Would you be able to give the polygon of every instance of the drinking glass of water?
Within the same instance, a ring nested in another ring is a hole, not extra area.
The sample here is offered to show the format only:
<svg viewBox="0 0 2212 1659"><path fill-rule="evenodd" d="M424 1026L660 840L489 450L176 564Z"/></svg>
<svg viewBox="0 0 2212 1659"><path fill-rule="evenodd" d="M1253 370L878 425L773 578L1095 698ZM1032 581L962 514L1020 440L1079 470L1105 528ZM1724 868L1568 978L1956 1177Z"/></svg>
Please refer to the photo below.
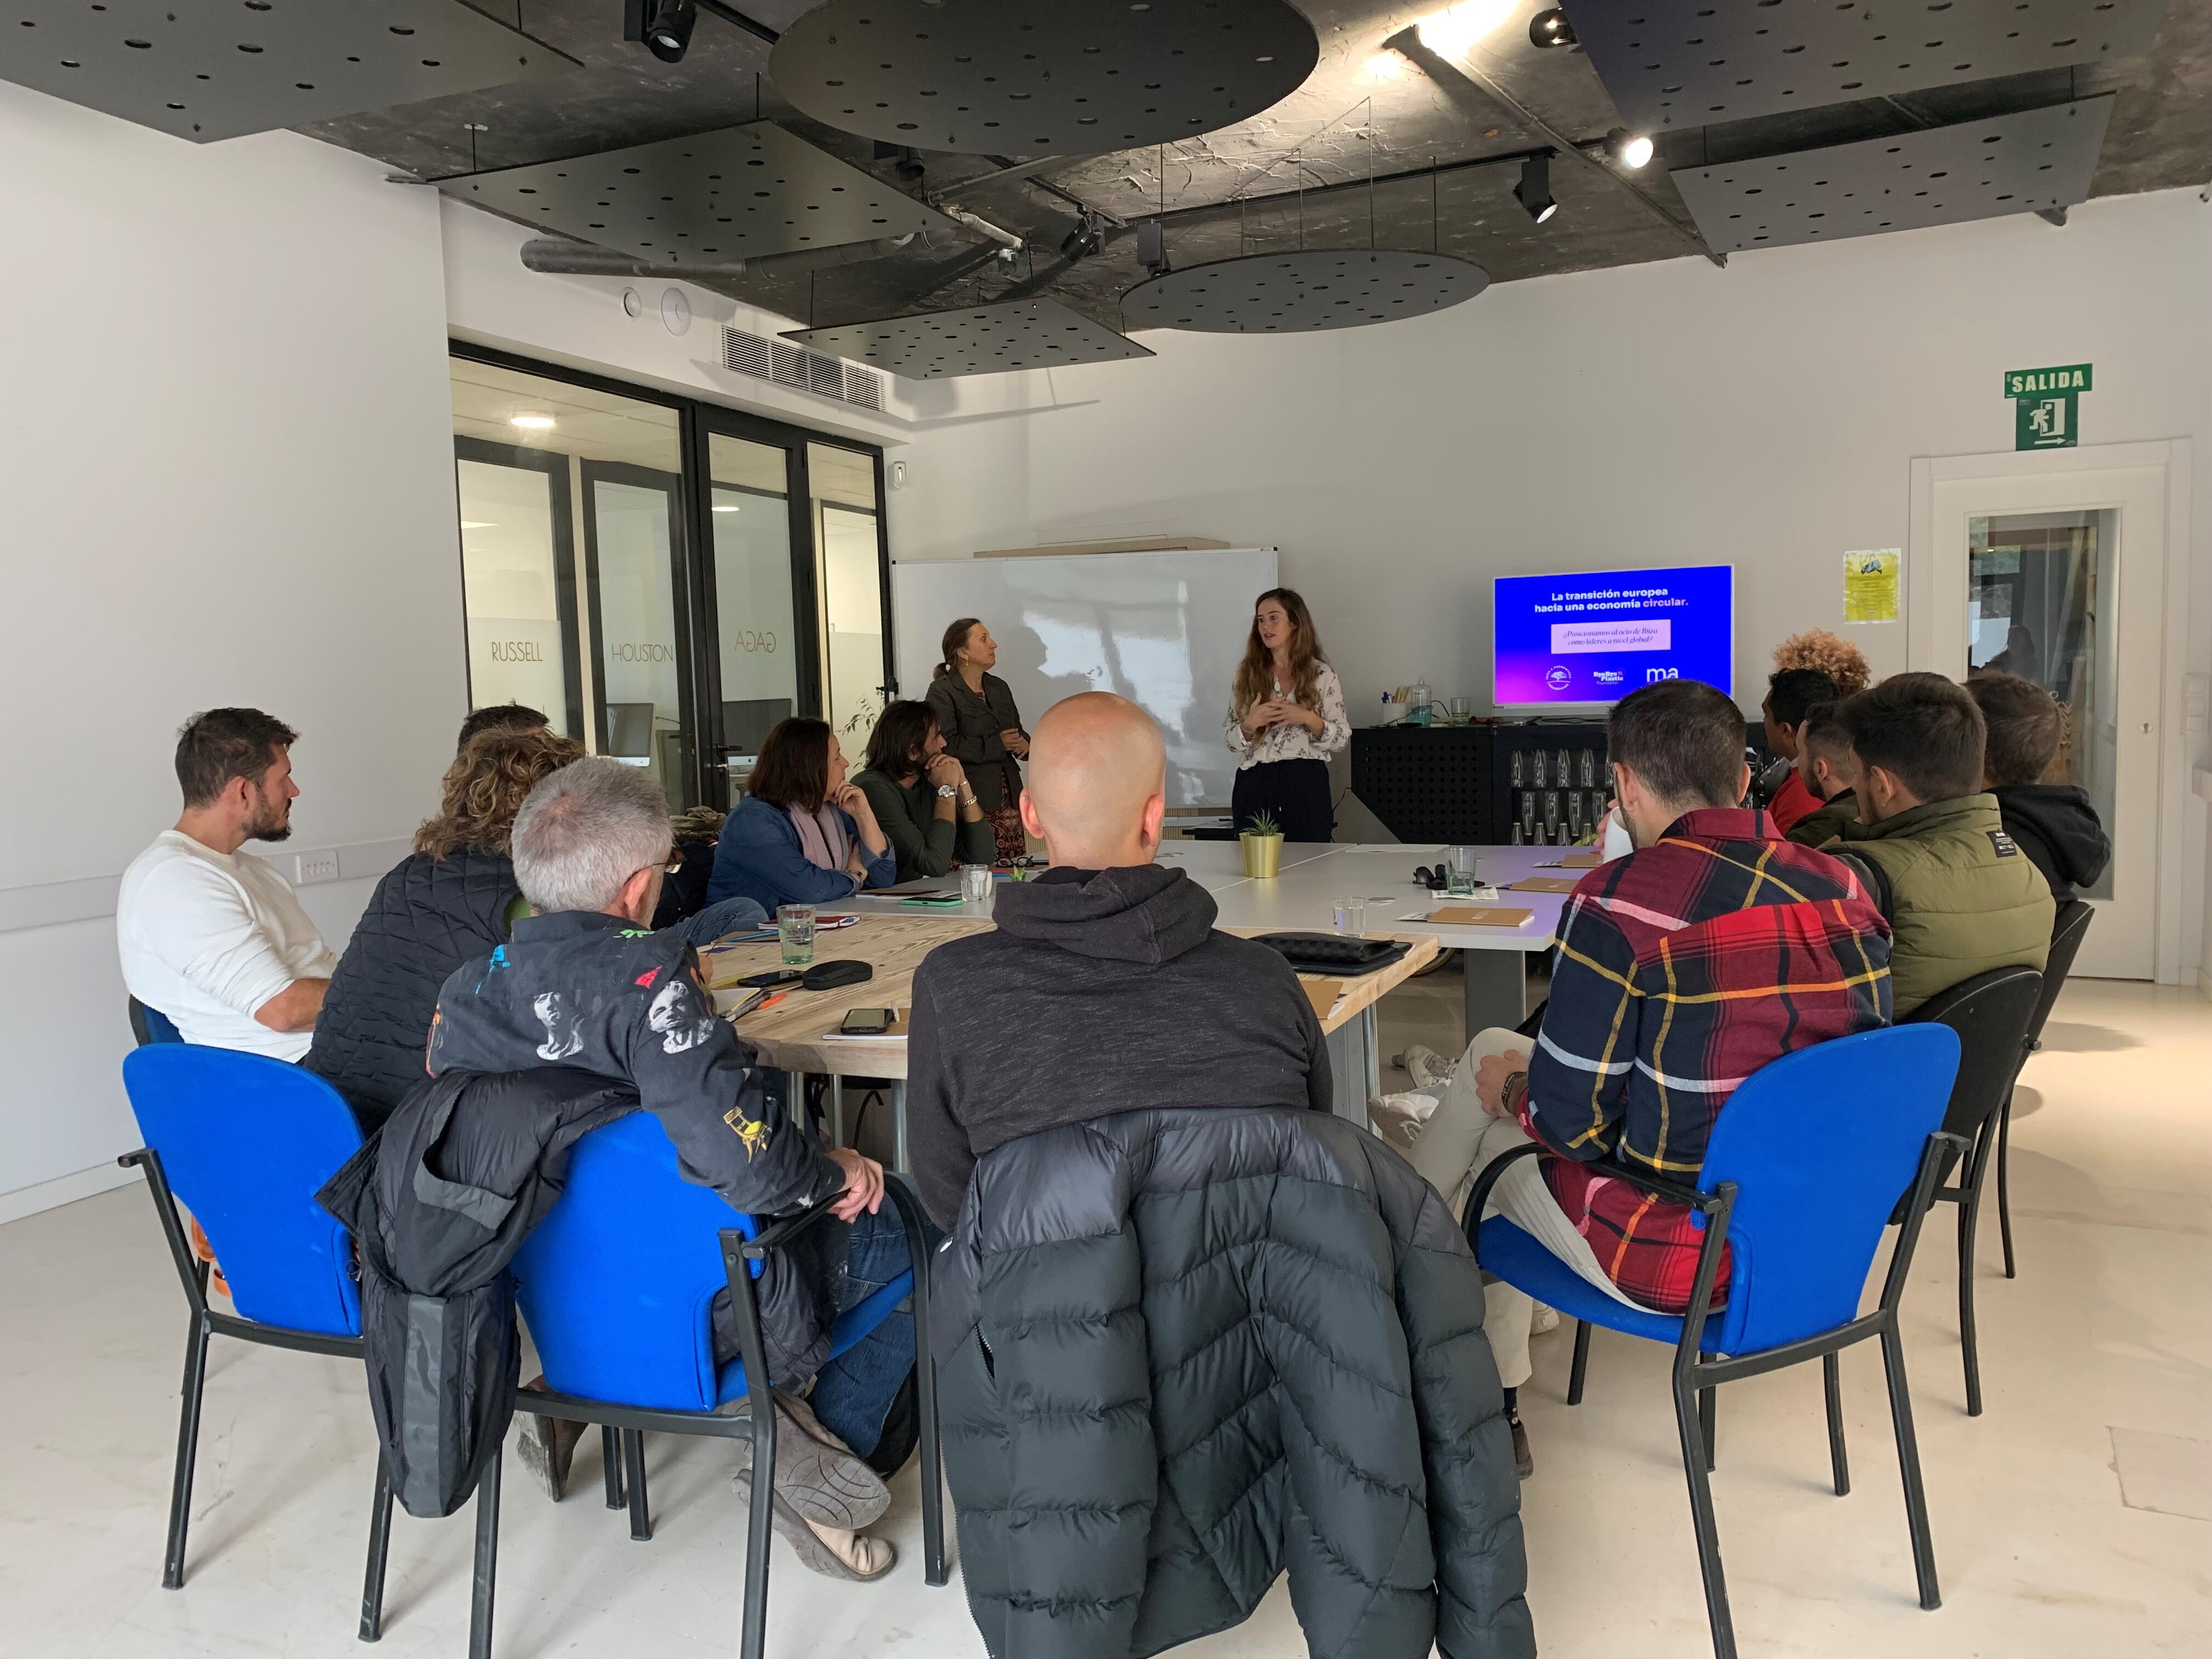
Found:
<svg viewBox="0 0 2212 1659"><path fill-rule="evenodd" d="M817 924L816 906L793 903L778 907L777 921L782 963L787 966L804 966L813 963Z"/></svg>
<svg viewBox="0 0 2212 1659"><path fill-rule="evenodd" d="M1365 900L1361 896L1338 897L1334 902L1334 916L1335 930L1340 933L1357 935L1364 933Z"/></svg>
<svg viewBox="0 0 2212 1659"><path fill-rule="evenodd" d="M963 897L969 904L984 904L990 901L994 890L994 878L991 867L981 865L968 865L962 867L961 877Z"/></svg>
<svg viewBox="0 0 2212 1659"><path fill-rule="evenodd" d="M1471 896L1478 884L1476 862L1478 848L1471 845L1451 847L1449 853L1449 863L1446 876L1448 896Z"/></svg>

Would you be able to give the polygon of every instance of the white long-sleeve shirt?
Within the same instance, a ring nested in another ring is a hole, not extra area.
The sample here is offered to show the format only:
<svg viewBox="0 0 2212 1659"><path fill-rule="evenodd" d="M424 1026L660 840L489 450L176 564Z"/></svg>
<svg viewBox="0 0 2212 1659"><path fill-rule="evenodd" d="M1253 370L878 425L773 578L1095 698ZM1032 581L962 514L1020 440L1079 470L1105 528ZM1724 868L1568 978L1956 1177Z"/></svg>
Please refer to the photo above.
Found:
<svg viewBox="0 0 2212 1659"><path fill-rule="evenodd" d="M308 1052L313 1031L281 1032L258 1024L253 1012L299 979L328 977L337 963L283 876L252 853L222 854L173 829L161 834L124 872L117 914L118 950L126 988L139 1001L170 1017L187 1042L247 1051L295 1062Z"/></svg>
<svg viewBox="0 0 2212 1659"><path fill-rule="evenodd" d="M1316 690L1324 730L1317 736L1300 724L1286 721L1264 730L1256 739L1247 738L1241 723L1249 708L1231 708L1224 728L1229 749L1240 753L1239 770L1277 761L1310 759L1324 760L1347 746L1352 734L1339 678L1327 663L1316 664Z"/></svg>

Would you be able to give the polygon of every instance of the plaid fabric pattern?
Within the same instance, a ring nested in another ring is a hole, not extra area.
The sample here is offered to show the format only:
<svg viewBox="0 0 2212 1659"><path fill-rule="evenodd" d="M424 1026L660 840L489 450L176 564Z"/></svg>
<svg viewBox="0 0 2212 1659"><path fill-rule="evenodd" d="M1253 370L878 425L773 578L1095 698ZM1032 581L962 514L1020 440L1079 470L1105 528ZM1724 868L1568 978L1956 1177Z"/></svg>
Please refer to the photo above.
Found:
<svg viewBox="0 0 2212 1659"><path fill-rule="evenodd" d="M1704 808L1681 817L1658 843L1595 871L1578 885L1562 919L1558 964L1518 1111L1524 1129L1557 1156L1542 1159L1548 1187L1617 1285L1638 1303L1670 1313L1686 1310L1703 1237L1692 1212L1584 1167L1610 1157L1668 1179L1694 1182L1715 1121L1735 1088L1765 1062L1809 1044L1888 1024L1891 1005L1888 928L1850 871L1825 854L1781 840L1764 811Z"/></svg>

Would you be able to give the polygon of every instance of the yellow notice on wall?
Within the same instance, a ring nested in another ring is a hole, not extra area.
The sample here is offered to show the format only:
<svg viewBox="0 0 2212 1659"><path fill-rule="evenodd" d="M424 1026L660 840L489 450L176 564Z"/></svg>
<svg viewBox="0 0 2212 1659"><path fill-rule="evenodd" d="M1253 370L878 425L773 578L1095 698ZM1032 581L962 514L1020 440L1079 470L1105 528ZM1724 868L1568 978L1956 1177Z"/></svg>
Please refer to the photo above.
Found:
<svg viewBox="0 0 2212 1659"><path fill-rule="evenodd" d="M1859 550L1844 554L1844 619L1846 623L1896 623L1900 616L1901 550Z"/></svg>

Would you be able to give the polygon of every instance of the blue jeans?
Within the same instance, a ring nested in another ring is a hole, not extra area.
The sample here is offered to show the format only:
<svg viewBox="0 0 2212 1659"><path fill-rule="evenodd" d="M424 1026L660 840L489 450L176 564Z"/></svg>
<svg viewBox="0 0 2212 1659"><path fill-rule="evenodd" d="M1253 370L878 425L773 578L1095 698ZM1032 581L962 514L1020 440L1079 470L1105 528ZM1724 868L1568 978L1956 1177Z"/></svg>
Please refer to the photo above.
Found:
<svg viewBox="0 0 2212 1659"><path fill-rule="evenodd" d="M916 1358L915 1322L909 1311L894 1311L852 1348L823 1365L809 1400L819 1420L860 1456L866 1458L875 1450L890 1409ZM899 1212L888 1195L873 1216L864 1212L852 1224L848 1255L848 1274L839 1310L848 1311L909 1268L908 1249ZM925 1216L921 1224L927 1247L933 1253L944 1237ZM915 1266L917 1272L927 1271L927 1261ZM902 1180L887 1172L886 1182Z"/></svg>
<svg viewBox="0 0 2212 1659"><path fill-rule="evenodd" d="M769 919L760 905L750 898L739 896L709 904L691 916L663 930L678 934L696 947L705 947L724 934L756 929L765 925Z"/></svg>

